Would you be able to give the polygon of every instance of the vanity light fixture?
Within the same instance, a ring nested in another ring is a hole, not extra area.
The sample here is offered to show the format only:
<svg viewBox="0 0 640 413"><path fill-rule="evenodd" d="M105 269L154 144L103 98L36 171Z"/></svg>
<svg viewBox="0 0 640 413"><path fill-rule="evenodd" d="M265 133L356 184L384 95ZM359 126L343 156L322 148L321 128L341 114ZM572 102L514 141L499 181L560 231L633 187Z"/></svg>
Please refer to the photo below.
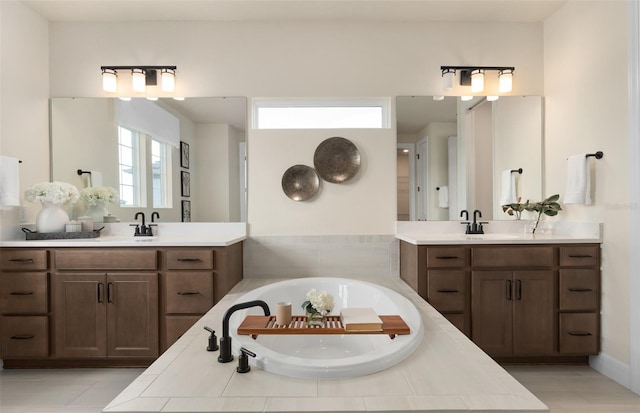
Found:
<svg viewBox="0 0 640 413"><path fill-rule="evenodd" d="M499 96L494 96L490 95L486 97L486 100L489 101L497 101L499 98Z"/></svg>
<svg viewBox="0 0 640 413"><path fill-rule="evenodd" d="M175 77L177 66L101 66L103 85L103 90L107 92L113 93L117 92L117 78L119 70L130 70L132 77L132 88L135 92L144 93L147 86L158 86L158 72L160 72L161 82L161 87L164 92L175 92Z"/></svg>
<svg viewBox="0 0 640 413"><path fill-rule="evenodd" d="M485 71L498 71L499 83L499 93L509 93L512 89L512 79L515 68L511 67L487 66L441 66L441 70L443 81L443 89L446 91L451 91L453 87L453 78L459 71L459 84L462 86L471 86L471 92L476 93L481 92L484 88L484 79Z"/></svg>
<svg viewBox="0 0 640 413"><path fill-rule="evenodd" d="M465 95L464 95L460 97L461 101L469 101L473 99L473 96Z"/></svg>

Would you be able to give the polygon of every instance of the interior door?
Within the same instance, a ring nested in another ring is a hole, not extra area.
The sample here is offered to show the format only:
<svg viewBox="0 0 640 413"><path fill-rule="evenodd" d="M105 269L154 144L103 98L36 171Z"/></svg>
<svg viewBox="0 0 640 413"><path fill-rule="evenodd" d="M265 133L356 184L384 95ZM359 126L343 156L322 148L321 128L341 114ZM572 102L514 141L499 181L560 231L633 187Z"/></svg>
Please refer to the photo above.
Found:
<svg viewBox="0 0 640 413"><path fill-rule="evenodd" d="M427 220L428 191L427 188L428 179L427 175L428 171L427 164L427 145L428 137L425 137L418 141L416 148L417 153L416 158L417 184L416 194L417 202L417 210L415 215L417 220Z"/></svg>

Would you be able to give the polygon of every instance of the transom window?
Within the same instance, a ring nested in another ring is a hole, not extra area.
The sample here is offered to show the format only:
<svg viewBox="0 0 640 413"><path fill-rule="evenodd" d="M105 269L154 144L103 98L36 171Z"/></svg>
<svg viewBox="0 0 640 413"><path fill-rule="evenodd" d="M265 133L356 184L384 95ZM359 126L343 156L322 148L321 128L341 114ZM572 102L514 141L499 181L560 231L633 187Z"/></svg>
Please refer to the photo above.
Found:
<svg viewBox="0 0 640 413"><path fill-rule="evenodd" d="M341 100L266 100L260 99L254 101L253 122L254 129L340 129L363 128L373 128L377 129L389 127L389 99Z"/></svg>

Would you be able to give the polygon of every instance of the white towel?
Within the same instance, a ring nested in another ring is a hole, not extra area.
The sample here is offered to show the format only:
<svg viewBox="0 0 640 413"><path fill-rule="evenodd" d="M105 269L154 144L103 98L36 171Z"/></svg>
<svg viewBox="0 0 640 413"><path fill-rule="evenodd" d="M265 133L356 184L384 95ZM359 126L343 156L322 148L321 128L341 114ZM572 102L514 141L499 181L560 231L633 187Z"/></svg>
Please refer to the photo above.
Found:
<svg viewBox="0 0 640 413"><path fill-rule="evenodd" d="M438 206L441 208L449 208L449 197L448 186L441 186L439 187L438 200Z"/></svg>
<svg viewBox="0 0 640 413"><path fill-rule="evenodd" d="M95 187L93 188L102 187L103 185L103 176L102 172L92 170L87 181L88 183L88 187Z"/></svg>
<svg viewBox="0 0 640 413"><path fill-rule="evenodd" d="M19 160L17 158L6 156L0 156L0 209L8 209L13 206L19 206L20 204L19 164Z"/></svg>
<svg viewBox="0 0 640 413"><path fill-rule="evenodd" d="M500 205L506 205L510 204L517 203L516 182L515 173L512 173L511 170L504 170L501 174L501 192Z"/></svg>
<svg viewBox="0 0 640 413"><path fill-rule="evenodd" d="M591 204L590 185L590 175L588 159L585 153L569 156L567 166L567 171L566 192L563 202L566 204L578 204L589 205Z"/></svg>

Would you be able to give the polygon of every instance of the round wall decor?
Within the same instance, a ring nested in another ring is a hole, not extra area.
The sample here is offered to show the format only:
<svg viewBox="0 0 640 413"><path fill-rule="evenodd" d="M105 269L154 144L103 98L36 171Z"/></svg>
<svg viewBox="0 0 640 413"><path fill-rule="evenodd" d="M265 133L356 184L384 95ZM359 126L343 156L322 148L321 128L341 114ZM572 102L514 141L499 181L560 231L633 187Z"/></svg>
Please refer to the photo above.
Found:
<svg viewBox="0 0 640 413"><path fill-rule="evenodd" d="M333 183L341 183L350 179L358 172L360 165L360 155L358 149L350 140L340 137L332 137L325 140L318 145L314 154L314 165L317 172L323 180Z"/></svg>
<svg viewBox="0 0 640 413"><path fill-rule="evenodd" d="M315 195L319 190L320 182L318 175L314 169L305 165L294 165L286 170L282 177L282 188L287 197L295 201L304 201L309 199Z"/></svg>

